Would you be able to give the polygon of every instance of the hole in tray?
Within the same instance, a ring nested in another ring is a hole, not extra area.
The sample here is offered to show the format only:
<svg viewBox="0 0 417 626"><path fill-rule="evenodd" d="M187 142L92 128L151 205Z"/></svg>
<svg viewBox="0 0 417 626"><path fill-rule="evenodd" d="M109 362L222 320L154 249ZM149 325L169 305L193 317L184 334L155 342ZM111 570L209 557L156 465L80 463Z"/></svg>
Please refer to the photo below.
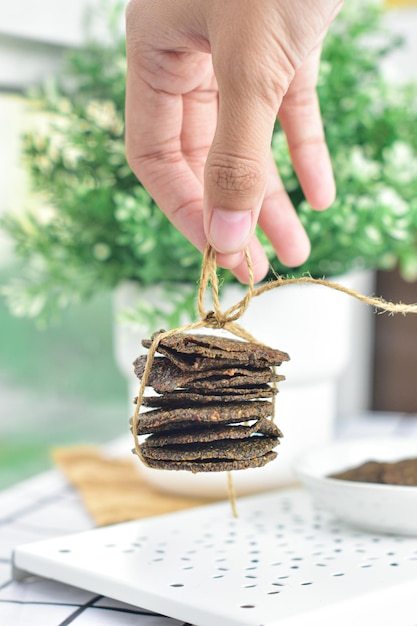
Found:
<svg viewBox="0 0 417 626"><path fill-rule="evenodd" d="M72 551L69 549L61 549L60 548L59 553L69 553Z"/></svg>
<svg viewBox="0 0 417 626"><path fill-rule="evenodd" d="M251 609L255 608L255 605L251 605L247 604L248 605L241 605L240 608L247 609Z"/></svg>
<svg viewBox="0 0 417 626"><path fill-rule="evenodd" d="M169 586L174 587L182 587L185 585L182 583L173 583Z"/></svg>

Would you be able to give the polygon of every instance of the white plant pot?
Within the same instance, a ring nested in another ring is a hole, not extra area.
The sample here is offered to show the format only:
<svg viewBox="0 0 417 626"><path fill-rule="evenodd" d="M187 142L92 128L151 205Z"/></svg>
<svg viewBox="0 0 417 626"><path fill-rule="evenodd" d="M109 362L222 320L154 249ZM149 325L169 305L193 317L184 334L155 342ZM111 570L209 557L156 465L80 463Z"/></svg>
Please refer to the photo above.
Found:
<svg viewBox="0 0 417 626"><path fill-rule="evenodd" d="M280 367L279 373L286 376L286 380L279 384L275 420L284 435L278 448L278 458L264 467L234 472L233 480L237 495L275 488L295 481L292 465L294 458L308 448L329 442L333 436L340 399L350 400L355 409L364 409L361 403L366 402L369 384L371 341L360 334L360 343L355 335L370 326L372 312L346 295L321 286L307 284L287 286L273 290L253 299L239 323L257 339L272 347L287 351L292 359ZM180 494L215 496L227 496L227 481L224 473L197 474L150 469L138 462L139 467L148 481L162 490ZM133 332L123 324L115 323L115 354L118 365L128 380L129 400L129 418L133 413L132 399L138 394L139 382L133 372L132 363L137 356L146 353L140 341L149 334L147 330ZM142 290L134 283L123 283L115 291L115 313L132 306L138 298L145 298L147 302L163 302L163 289L158 286ZM372 275L363 272L348 275L335 281L365 293L371 291ZM236 303L244 293L239 285L225 285L221 293L221 304L223 310ZM355 382L360 399L354 398Z"/></svg>

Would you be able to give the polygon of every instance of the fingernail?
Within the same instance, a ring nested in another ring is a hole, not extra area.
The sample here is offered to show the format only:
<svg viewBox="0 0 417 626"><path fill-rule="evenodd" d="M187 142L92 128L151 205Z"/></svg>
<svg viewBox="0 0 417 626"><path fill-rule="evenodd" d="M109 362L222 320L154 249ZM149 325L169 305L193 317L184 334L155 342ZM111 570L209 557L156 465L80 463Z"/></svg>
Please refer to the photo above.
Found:
<svg viewBox="0 0 417 626"><path fill-rule="evenodd" d="M218 209L214 209L212 215L209 233L209 239L212 246L218 251L224 253L232 253L243 249L247 244L251 235L252 215L252 211L229 211Z"/></svg>

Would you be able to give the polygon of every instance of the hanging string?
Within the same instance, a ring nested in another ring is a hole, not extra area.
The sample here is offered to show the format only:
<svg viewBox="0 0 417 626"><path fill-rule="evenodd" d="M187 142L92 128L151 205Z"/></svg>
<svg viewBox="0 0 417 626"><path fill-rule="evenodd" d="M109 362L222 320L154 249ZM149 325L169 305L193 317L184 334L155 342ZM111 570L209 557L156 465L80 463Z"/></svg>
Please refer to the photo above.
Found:
<svg viewBox="0 0 417 626"><path fill-rule="evenodd" d="M228 496L232 511L233 516L236 518L238 517L237 507L236 502L236 495L234 487L232 472L227 472L228 492Z"/></svg>
<svg viewBox="0 0 417 626"><path fill-rule="evenodd" d="M400 313L404 315L411 313L417 313L417 303L412 304L394 303L387 301L382 298L363 295L356 291L343 285L325 279L315 278L308 276L293 278L286 278L278 276L276 280L268 282L253 290L252 297L257 297L264 293L280 287L296 284L313 284L323 286L346 294L354 298L383 312L387 312L393 314Z"/></svg>

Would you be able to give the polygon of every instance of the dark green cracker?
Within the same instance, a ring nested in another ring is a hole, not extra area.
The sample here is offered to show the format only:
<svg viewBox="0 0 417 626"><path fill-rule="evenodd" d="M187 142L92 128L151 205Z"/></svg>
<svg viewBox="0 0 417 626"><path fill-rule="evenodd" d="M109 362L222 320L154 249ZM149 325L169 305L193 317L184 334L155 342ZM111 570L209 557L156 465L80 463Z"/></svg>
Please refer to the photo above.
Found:
<svg viewBox="0 0 417 626"><path fill-rule="evenodd" d="M209 393L199 393L186 390L177 390L158 396L147 396L143 397L142 402L143 406L150 407L184 407L225 402L238 402L250 400L272 398L278 390L265 384L256 388L245 389L241 388L237 388L217 390ZM134 401L137 402L137 397Z"/></svg>
<svg viewBox="0 0 417 626"><path fill-rule="evenodd" d="M147 445L146 441L140 445L141 454L148 459L150 458L159 460L178 461L213 460L244 460L256 457L262 456L273 449L279 443L278 438L253 436L242 440L226 440L207 442L202 442L183 444L169 444L165 446L157 447Z"/></svg>
<svg viewBox="0 0 417 626"><path fill-rule="evenodd" d="M256 401L207 405L184 408L160 409L153 410L142 413L139 417L137 434L149 434L157 431L162 426L170 425L172 429L176 428L178 423L185 423L197 425L202 424L235 423L248 421L265 417L269 417L272 413L272 405L270 401L254 400Z"/></svg>
<svg viewBox="0 0 417 626"><path fill-rule="evenodd" d="M190 335L179 333L163 338L158 345L157 351L167 357L182 370L201 370L223 368L229 365L237 365L242 363L251 367L267 367L280 364L284 361L289 360L289 356L284 352L270 348L259 343L241 341L224 337L207 335ZM142 345L148 348L152 345L153 337L149 340L143 340Z"/></svg>
<svg viewBox="0 0 417 626"><path fill-rule="evenodd" d="M198 389L209 389L223 387L249 387L272 382L278 382L285 379L285 377L274 373L270 367L259 368L237 367L228 367L214 370L198 371L185 371L179 368L166 357L154 357L147 382L149 386L153 387L157 393L165 393L179 388ZM141 379L144 373L147 360L147 355L141 355L133 363L136 376Z"/></svg>
<svg viewBox="0 0 417 626"><path fill-rule="evenodd" d="M277 452L271 451L262 456L238 461L236 460L229 461L225 460L199 461L164 461L153 459L144 459L145 464L149 467L157 469L162 469L174 471L182 471L180 470L191 471L192 473L207 472L227 472L253 468L258 468L265 465L277 457Z"/></svg>
<svg viewBox="0 0 417 626"><path fill-rule="evenodd" d="M155 433L148 436L146 442L147 446L152 447L158 447L171 444L184 444L200 442L205 442L234 439L245 439L256 433L263 436L280 438L282 434L276 425L269 419L262 418L250 425L245 424L209 426L191 429L183 428L185 429L172 430L165 433Z"/></svg>

